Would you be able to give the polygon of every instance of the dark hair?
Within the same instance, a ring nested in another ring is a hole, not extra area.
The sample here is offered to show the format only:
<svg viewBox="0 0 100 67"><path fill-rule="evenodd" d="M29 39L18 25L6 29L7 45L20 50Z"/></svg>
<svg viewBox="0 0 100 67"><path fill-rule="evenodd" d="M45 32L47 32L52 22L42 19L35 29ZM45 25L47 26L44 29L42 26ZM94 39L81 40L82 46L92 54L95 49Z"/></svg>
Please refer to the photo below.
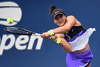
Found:
<svg viewBox="0 0 100 67"><path fill-rule="evenodd" d="M51 5L50 8L50 13L48 14L52 14L53 10L57 8L53 5Z"/></svg>

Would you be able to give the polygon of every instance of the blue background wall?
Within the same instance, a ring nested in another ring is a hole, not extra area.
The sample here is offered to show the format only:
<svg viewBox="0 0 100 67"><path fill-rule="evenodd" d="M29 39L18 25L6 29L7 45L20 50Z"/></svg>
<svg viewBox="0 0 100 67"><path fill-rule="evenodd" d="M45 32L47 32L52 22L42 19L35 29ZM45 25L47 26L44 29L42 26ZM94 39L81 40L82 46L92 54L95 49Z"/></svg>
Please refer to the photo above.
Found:
<svg viewBox="0 0 100 67"><path fill-rule="evenodd" d="M89 44L92 52L94 55L94 57L92 61L91 67L100 67L100 61L99 63L100 57L100 47L99 42L100 42L99 38L100 30L99 31L100 25L100 0L13 0L11 1L18 3L22 10L22 18L20 22L16 25L14 26L17 27L26 28L26 29L37 32L38 33L42 33L50 29L52 29L58 27L58 26L54 24L52 17L49 14L48 16L49 10L50 5L55 5L55 6L64 10L66 14L66 16L70 15L74 15L82 24L84 27L85 28L87 29L91 27L95 27L97 31L93 33L91 37L90 38ZM6 50L4 51L2 56L0 56L0 67L66 67L66 56L67 52L63 51L64 50L60 47L61 46L50 40L44 39L42 45L41 50L35 50L35 45L32 50L17 50L15 47L15 46L9 50ZM0 25L0 36L1 38L3 34L7 34L7 33L3 31L3 28L7 26ZM3 2L5 0L0 0L0 2Z"/></svg>

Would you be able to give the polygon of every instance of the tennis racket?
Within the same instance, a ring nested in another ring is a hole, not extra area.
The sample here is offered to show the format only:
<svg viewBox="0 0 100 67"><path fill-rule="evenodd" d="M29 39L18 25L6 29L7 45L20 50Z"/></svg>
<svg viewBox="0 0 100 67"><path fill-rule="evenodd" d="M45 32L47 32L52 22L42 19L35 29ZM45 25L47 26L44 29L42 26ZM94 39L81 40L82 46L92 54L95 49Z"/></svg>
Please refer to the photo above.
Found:
<svg viewBox="0 0 100 67"><path fill-rule="evenodd" d="M29 35L40 36L41 34L36 33L22 28L14 27L5 27L4 30L6 32L19 35ZM49 36L48 38L50 38Z"/></svg>

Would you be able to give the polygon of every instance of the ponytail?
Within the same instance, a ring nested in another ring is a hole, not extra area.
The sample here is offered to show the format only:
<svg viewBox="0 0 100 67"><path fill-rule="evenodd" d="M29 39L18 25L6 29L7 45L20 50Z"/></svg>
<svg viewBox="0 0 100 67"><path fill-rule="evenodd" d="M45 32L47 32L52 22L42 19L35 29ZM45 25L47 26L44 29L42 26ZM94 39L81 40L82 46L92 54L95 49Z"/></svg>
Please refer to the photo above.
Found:
<svg viewBox="0 0 100 67"><path fill-rule="evenodd" d="M48 14L52 14L53 10L57 8L53 5L51 5L50 8L50 13Z"/></svg>

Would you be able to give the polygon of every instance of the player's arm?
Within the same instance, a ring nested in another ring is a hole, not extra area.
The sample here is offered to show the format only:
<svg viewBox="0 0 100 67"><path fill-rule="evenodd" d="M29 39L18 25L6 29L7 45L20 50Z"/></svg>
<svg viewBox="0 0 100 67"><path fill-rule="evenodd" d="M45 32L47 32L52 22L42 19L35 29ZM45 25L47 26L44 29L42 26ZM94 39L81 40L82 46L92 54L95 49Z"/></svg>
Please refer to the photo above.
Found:
<svg viewBox="0 0 100 67"><path fill-rule="evenodd" d="M49 30L49 32L46 32L41 35L42 38L47 38L47 37L51 35L49 34L56 34L65 33L66 31L66 33L74 26L76 22L76 18L73 16L69 16L68 18L67 16L67 21L64 26L56 28L57 29Z"/></svg>
<svg viewBox="0 0 100 67"><path fill-rule="evenodd" d="M59 44L66 52L72 52L72 48L69 43L64 38L64 36L62 34L55 34L55 36L52 35L51 37L50 40L57 42L58 36L61 40ZM55 36L57 36L55 37Z"/></svg>
<svg viewBox="0 0 100 67"><path fill-rule="evenodd" d="M73 27L76 22L76 18L74 16L71 16L67 17L67 23L65 23L65 25L61 27L59 27L55 29L53 29L53 33L55 34L59 33L63 33L67 32Z"/></svg>

